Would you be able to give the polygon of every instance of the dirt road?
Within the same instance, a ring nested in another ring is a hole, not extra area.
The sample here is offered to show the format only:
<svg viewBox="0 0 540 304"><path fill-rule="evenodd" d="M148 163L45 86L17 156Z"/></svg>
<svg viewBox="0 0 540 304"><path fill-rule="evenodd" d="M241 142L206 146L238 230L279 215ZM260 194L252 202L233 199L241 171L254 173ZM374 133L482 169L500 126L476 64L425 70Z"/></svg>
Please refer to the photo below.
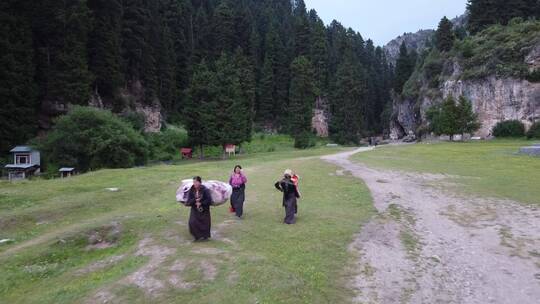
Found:
<svg viewBox="0 0 540 304"><path fill-rule="evenodd" d="M322 157L327 161L342 167L344 171L364 180L371 192L379 214L368 223L356 237L349 249L358 257L355 278L351 286L356 292L355 303L513 303L527 304L540 303L540 210L514 202L455 193L456 187L450 187L446 176L382 170L375 170L348 160L351 155L371 150L363 147L355 151Z"/></svg>

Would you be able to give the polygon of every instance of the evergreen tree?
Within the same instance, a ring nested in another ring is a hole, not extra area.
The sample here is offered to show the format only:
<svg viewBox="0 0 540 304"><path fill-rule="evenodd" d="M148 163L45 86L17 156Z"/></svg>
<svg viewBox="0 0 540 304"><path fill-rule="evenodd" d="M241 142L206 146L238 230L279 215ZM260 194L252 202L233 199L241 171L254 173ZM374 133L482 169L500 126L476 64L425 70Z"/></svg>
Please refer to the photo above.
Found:
<svg viewBox="0 0 540 304"><path fill-rule="evenodd" d="M147 33L146 26L148 22L148 9L144 5L143 0L124 0L123 6L122 51L124 75L129 85L141 80L143 75L143 59L148 50L147 39Z"/></svg>
<svg viewBox="0 0 540 304"><path fill-rule="evenodd" d="M305 4L303 0L295 0L294 15L295 20L294 23L294 46L295 56L305 56L309 55L311 49L310 44L310 26L309 21L307 15L306 8Z"/></svg>
<svg viewBox="0 0 540 304"><path fill-rule="evenodd" d="M211 26L206 9L202 4L197 10L195 16L193 23L192 33L193 47L192 56L194 57L191 62L199 62L203 59L211 59L212 52L213 46L213 42L211 30Z"/></svg>
<svg viewBox="0 0 540 304"><path fill-rule="evenodd" d="M435 43L438 50L442 52L447 52L451 50L454 44L455 36L453 29L453 25L451 21L447 17L443 17L440 22L437 30L435 36Z"/></svg>
<svg viewBox="0 0 540 304"><path fill-rule="evenodd" d="M201 158L205 156L202 153L204 145L213 145L217 144L218 133L216 116L218 112L218 106L216 99L218 88L215 86L216 82L214 73L209 69L204 59L201 63L195 66L190 88L188 90L186 103L184 107L185 126L187 130L191 145L201 147Z"/></svg>
<svg viewBox="0 0 540 304"><path fill-rule="evenodd" d="M121 42L122 6L120 0L89 0L88 5L92 13L93 26L89 38L89 62L90 69L95 77L93 85L93 91L103 97L114 97L116 92L123 84L123 74L121 68L121 51L120 53Z"/></svg>
<svg viewBox="0 0 540 304"><path fill-rule="evenodd" d="M216 55L218 56L223 52L233 53L234 48L236 34L235 31L235 19L234 14L232 10L229 6L227 1L222 1L215 11L212 19L213 23L214 46Z"/></svg>
<svg viewBox="0 0 540 304"><path fill-rule="evenodd" d="M338 68L336 79L334 86L333 102L331 106L330 135L337 143L344 144L357 144L361 138L363 125L362 109L365 102L364 98L366 90L365 79L365 72L361 66L349 54Z"/></svg>
<svg viewBox="0 0 540 304"><path fill-rule="evenodd" d="M464 96L460 96L459 101L457 107L457 124L459 128L459 133L463 135L466 134L471 134L477 131L481 126L478 120L478 115L473 111L472 107L472 103Z"/></svg>
<svg viewBox="0 0 540 304"><path fill-rule="evenodd" d="M453 140L454 135L459 134L461 130L458 119L459 117L459 111L454 98L450 94L440 105L436 105L429 109L427 113L427 117L430 123L431 131L436 135L446 135L450 136L450 140Z"/></svg>
<svg viewBox="0 0 540 304"><path fill-rule="evenodd" d="M57 22L61 23L62 33L61 31L62 42L55 61L51 67L51 71L48 77L48 99L53 100L58 100L62 102L76 104L86 104L90 97L90 85L92 81L92 77L88 69L88 64L87 43L90 21L89 11L85 0L70 0L58 8L55 13L58 14Z"/></svg>
<svg viewBox="0 0 540 304"><path fill-rule="evenodd" d="M506 25L511 19L516 17L529 18L531 17L540 18L540 6L538 0L469 0L467 6L469 14L468 28L471 33L476 33L493 24L501 24Z"/></svg>
<svg viewBox="0 0 540 304"><path fill-rule="evenodd" d="M299 56L291 63L291 80L288 111L287 111L290 115L288 118L288 126L289 132L297 140L300 135L311 132L312 126L313 107L315 102L315 98L317 94L317 89L314 85L313 80L314 74L311 62L304 56Z"/></svg>
<svg viewBox="0 0 540 304"><path fill-rule="evenodd" d="M238 143L247 142L251 141L255 116L256 85L255 80L255 76L253 70L253 66L248 58L242 52L241 48L238 48L233 58L233 62L240 84L240 113L237 114L241 117L233 116L236 124L236 128L237 128L243 131L238 139Z"/></svg>
<svg viewBox="0 0 540 304"><path fill-rule="evenodd" d="M311 10L309 14L310 17L311 29L310 47L311 46L309 57L314 67L316 85L320 90L321 93L323 90L327 85L327 76L328 48L328 44L326 34L326 29L322 20L317 15L316 10Z"/></svg>
<svg viewBox="0 0 540 304"><path fill-rule="evenodd" d="M415 66L417 58L417 54L413 51L409 53L406 46L405 42L403 42L400 48L399 56L396 62L395 75L395 80L394 89L397 94L401 94L404 85L410 77L414 71Z"/></svg>
<svg viewBox="0 0 540 304"><path fill-rule="evenodd" d="M258 99L258 104L256 108L256 120L266 126L271 126L275 120L275 116L277 112L278 108L277 101L277 97L275 89L274 70L273 68L274 64L271 58L267 56L264 61L264 64L261 72L260 89L260 95Z"/></svg>
<svg viewBox="0 0 540 304"><path fill-rule="evenodd" d="M26 8L18 0L9 0L0 2L0 99L2 103L0 110L0 155L8 152L14 145L23 144L36 133L38 117L37 112L38 107L36 89L34 82L35 69L33 63L32 35L29 17L25 13Z"/></svg>
<svg viewBox="0 0 540 304"><path fill-rule="evenodd" d="M174 67L176 74L174 78L177 86L176 96L171 105L169 110L173 116L181 112L182 108L181 101L183 97L182 93L187 87L189 83L191 72L190 68L192 63L190 61L192 48L190 36L191 30L193 10L191 5L191 1L175 0L163 0L163 13L166 25L170 34L174 48L174 58L175 62Z"/></svg>

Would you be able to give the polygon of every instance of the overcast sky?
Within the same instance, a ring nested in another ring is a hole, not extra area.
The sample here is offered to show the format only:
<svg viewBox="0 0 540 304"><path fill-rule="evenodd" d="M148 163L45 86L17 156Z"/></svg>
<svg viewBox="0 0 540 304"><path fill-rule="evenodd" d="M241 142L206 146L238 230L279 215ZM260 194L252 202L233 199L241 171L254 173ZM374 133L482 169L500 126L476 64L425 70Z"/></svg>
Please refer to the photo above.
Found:
<svg viewBox="0 0 540 304"><path fill-rule="evenodd" d="M335 19L342 23L346 27L351 27L356 31L360 32L365 39L371 38L378 45L384 45L394 38L406 32L415 32L420 29L426 29L435 28L440 20L445 15L451 19L464 13L467 0L305 0L308 9L314 8L327 25Z"/></svg>

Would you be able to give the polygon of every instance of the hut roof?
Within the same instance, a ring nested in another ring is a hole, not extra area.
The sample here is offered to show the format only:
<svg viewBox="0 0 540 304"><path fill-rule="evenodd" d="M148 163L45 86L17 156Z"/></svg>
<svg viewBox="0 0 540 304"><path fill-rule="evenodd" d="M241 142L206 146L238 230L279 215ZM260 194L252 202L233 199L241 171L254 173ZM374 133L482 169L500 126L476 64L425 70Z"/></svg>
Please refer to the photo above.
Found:
<svg viewBox="0 0 540 304"><path fill-rule="evenodd" d="M59 172L71 172L75 170L75 168L65 167L61 168L60 167Z"/></svg>
<svg viewBox="0 0 540 304"><path fill-rule="evenodd" d="M10 151L11 153L22 152L31 152L34 150L31 147L27 146L17 146L11 150Z"/></svg>
<svg viewBox="0 0 540 304"><path fill-rule="evenodd" d="M27 169L37 166L33 164L9 164L4 167L7 169Z"/></svg>

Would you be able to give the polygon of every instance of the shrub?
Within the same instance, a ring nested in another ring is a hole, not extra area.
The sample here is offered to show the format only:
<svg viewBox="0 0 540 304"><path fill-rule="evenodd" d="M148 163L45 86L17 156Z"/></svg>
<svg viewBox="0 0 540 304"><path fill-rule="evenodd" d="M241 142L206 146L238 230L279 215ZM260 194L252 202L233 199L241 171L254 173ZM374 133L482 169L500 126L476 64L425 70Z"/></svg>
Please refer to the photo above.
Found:
<svg viewBox="0 0 540 304"><path fill-rule="evenodd" d="M540 139L540 122L537 122L533 124L527 133L527 138L532 139Z"/></svg>
<svg viewBox="0 0 540 304"><path fill-rule="evenodd" d="M54 166L72 166L81 171L103 168L125 168L144 164L147 159L147 144L142 135L133 129L130 124L108 111L87 107L75 107L72 111L58 119L56 125L41 145L49 163Z"/></svg>
<svg viewBox="0 0 540 304"><path fill-rule="evenodd" d="M492 131L493 136L500 138L509 137L521 137L525 136L525 127L523 123L517 120L510 120L506 121L502 121L496 124Z"/></svg>
<svg viewBox="0 0 540 304"><path fill-rule="evenodd" d="M121 115L122 118L132 126L135 130L140 131L144 131L145 125L145 118L143 114L138 112L131 111L127 111L122 114Z"/></svg>
<svg viewBox="0 0 540 304"><path fill-rule="evenodd" d="M308 132L303 132L295 136L294 147L300 149L305 149L313 147L316 145L316 141L315 137L312 133Z"/></svg>
<svg viewBox="0 0 540 304"><path fill-rule="evenodd" d="M151 133L146 135L147 140L149 145L149 156L151 160L157 160L161 161L172 160L177 156L181 156L179 150L180 148L188 146L188 138L187 133L185 130L172 126L170 126L161 132L157 133Z"/></svg>

